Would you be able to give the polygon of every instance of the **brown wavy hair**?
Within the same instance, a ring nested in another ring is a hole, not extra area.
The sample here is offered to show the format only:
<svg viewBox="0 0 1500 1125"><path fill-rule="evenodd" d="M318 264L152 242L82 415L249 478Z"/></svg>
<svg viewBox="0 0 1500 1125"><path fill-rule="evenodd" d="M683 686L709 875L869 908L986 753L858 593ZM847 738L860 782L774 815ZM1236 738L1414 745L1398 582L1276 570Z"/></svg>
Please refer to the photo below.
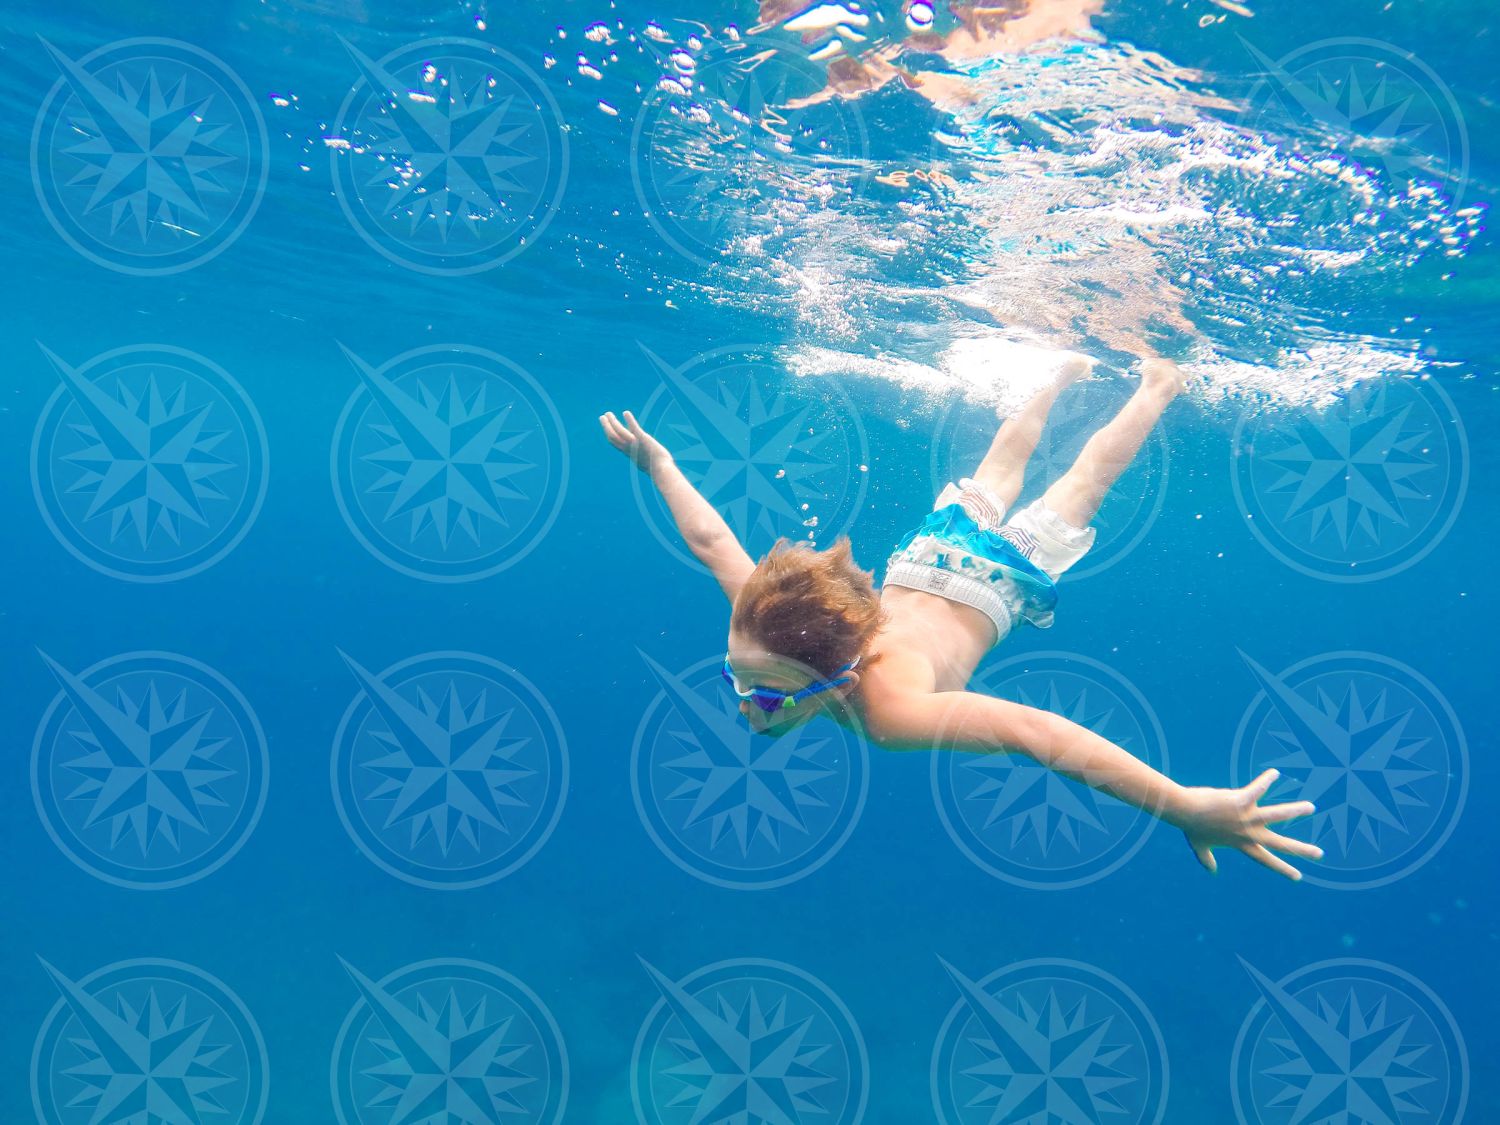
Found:
<svg viewBox="0 0 1500 1125"><path fill-rule="evenodd" d="M731 620L732 627L749 636L780 657L798 661L827 679L860 655L885 620L871 574L854 563L850 541L843 536L831 547L820 552L805 542L778 541L760 561L735 600Z"/></svg>

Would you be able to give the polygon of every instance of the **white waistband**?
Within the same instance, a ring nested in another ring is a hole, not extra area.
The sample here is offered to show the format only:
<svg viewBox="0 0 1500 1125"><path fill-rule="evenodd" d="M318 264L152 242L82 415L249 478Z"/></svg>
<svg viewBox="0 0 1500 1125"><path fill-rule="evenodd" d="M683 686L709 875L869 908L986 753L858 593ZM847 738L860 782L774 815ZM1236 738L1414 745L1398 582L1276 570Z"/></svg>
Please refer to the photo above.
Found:
<svg viewBox="0 0 1500 1125"><path fill-rule="evenodd" d="M1012 614L1000 593L986 582L970 576L911 561L898 561L891 564L884 579L884 585L908 588L929 593L978 610L990 619L996 631L996 643L1007 635L1012 627Z"/></svg>

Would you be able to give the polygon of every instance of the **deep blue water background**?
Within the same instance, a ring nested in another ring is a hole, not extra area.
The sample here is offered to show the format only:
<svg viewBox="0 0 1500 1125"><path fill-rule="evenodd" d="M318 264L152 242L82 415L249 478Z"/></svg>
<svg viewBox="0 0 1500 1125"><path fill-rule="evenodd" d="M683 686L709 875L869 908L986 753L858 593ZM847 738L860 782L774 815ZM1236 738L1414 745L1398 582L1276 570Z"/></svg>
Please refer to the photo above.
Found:
<svg viewBox="0 0 1500 1125"><path fill-rule="evenodd" d="M636 958L679 973L726 957L757 956L793 962L831 985L861 1021L872 1064L870 1123L929 1120L928 1071L933 1035L955 997L939 956L976 975L1026 957L1076 957L1127 980L1159 1019L1172 1062L1168 1122L1228 1122L1230 1048L1256 993L1238 956L1274 976L1327 957L1362 956L1405 967L1444 999L1465 1034L1473 1079L1467 1121L1500 1120L1495 816L1494 583L1497 265L1492 239L1482 238L1447 290L1372 294L1371 320L1419 312L1436 353L1460 364L1439 374L1470 435L1472 487L1453 531L1419 566L1374 584L1333 586L1281 567L1251 536L1229 489L1231 415L1180 403L1166 421L1174 467L1164 510L1144 543L1106 575L1069 586L1054 630L1012 638L1001 655L1054 647L1108 660L1152 700L1165 728L1176 777L1192 784L1229 784L1230 742L1255 689L1236 648L1275 668L1333 648L1382 652L1420 669L1452 703L1468 736L1472 774L1468 810L1443 850L1412 877L1357 894L1289 884L1226 854L1217 880L1201 873L1175 832L1161 828L1124 869L1083 889L1033 892L993 880L956 853L934 814L925 756L876 754L867 810L846 848L811 877L768 893L735 893L694 880L667 862L641 829L629 791L630 740L655 687L636 648L684 667L721 649L725 618L714 586L671 559L639 522L625 464L596 437L596 414L642 403L658 383L635 340L675 362L722 343L775 340L778 321L684 299L675 310L609 265L617 252L657 263L665 253L635 207L619 144L590 121L575 134L573 187L543 244L497 271L455 280L410 274L368 250L338 213L320 152L309 163L272 120L270 188L246 235L213 262L170 278L123 277L82 260L53 235L32 194L27 152L34 109L56 76L35 35L74 55L132 33L194 41L230 63L257 95L292 87L330 117L350 78L334 29L374 54L421 34L469 34L473 17L455 4L370 4L366 23L329 18L326 36L275 26L263 5L92 4L74 0L40 11L9 3L0 15L7 113L0 152L8 199L4 297L7 365L0 398L0 509L7 540L0 610L4 878L0 882L5 1001L0 1036L0 1122L32 1120L28 1073L33 1038L57 996L36 956L76 976L127 957L165 957L204 966L246 998L268 1041L274 1122L328 1122L328 1049L355 996L338 956L378 974L427 957L471 957L506 967L540 993L564 1030L572 1062L571 1121L628 1121L630 1045L657 992ZM414 653L455 648L488 654L523 671L557 709L572 753L572 781L560 829L531 864L489 888L440 894L392 880L355 851L333 811L328 750L353 686L336 647L378 669ZM328 440L355 379L336 342L376 358L447 340L488 347L520 363L547 388L566 423L572 474L561 519L539 550L500 576L470 584L426 584L391 571L356 545L338 515L329 482ZM212 878L152 894L105 885L73 866L49 841L31 803L27 758L38 720L57 688L37 648L74 667L137 648L185 652L226 674L257 708L274 765L265 816L244 850ZM269 434L272 472L264 509L246 541L208 572L165 585L122 583L78 564L46 531L30 493L30 434L57 381L36 340L77 361L127 343L165 342L213 356L251 393ZM1499 177L1491 17L1479 3L1258 5L1255 40L1272 55L1324 33L1372 35L1416 50L1455 88L1474 138L1473 198ZM873 451L870 501L854 535L859 556L872 565L930 499L921 414L898 426L893 391L855 386ZM1237 43L1198 31L1196 8L1120 4L1108 32L1229 76L1247 69ZM568 2L506 13L499 42L535 61L554 26L602 14Z"/></svg>

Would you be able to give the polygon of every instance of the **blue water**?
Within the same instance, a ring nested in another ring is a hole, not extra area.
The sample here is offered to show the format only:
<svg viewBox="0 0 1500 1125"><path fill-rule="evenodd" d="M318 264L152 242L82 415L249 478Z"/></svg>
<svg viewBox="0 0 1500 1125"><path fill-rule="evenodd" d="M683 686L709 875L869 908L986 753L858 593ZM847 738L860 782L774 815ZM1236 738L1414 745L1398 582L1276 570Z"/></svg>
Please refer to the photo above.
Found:
<svg viewBox="0 0 1500 1125"><path fill-rule="evenodd" d="M783 146L752 125L750 173L708 179L709 225L643 209L651 179L724 157L724 106L662 124L663 163L641 168L674 47L732 69L756 13L735 7L292 0L195 5L72 2L4 8L7 372L0 412L6 775L0 1122L154 1122L1426 1122L1499 1121L1491 677L1493 673L1497 256L1485 219L1500 178L1493 15L1481 4L1255 3L1252 19L1209 3L1116 5L1091 45L958 75L977 100L951 113L897 84L811 113ZM845 529L870 568L985 447L996 406L1040 360L1016 347L1082 350L1101 359L1100 379L1066 392L1030 483L1058 469L1128 392L1131 351L1159 347L1196 377L1101 514L1098 552L1063 582L1055 627L1015 634L981 666L977 687L1070 714L1190 785L1237 785L1281 762L1277 800L1315 794L1322 816L1287 828L1327 851L1296 885L1226 851L1210 879L1171 827L996 762L884 752L814 724L723 818L689 811L719 763L769 748L734 731L717 674L727 619L719 592L667 533L659 504L597 433L601 411L638 410L759 554L780 534L826 542ZM503 207L477 219L472 273L444 242L390 220L400 136L361 62L395 59L408 109L442 104L406 45L442 36L505 48L495 91L542 121L487 167ZM113 213L100 194L130 136L88 128L77 75L144 73L221 81L206 103L141 86L159 130L222 127L165 162L173 184L211 189ZM1310 120L1266 93L1260 57L1314 67L1322 43L1331 73L1393 78L1356 123ZM413 783L438 744L462 763L442 791ZM950 181L897 188L878 176L939 169ZM139 503L145 445L161 468Z"/></svg>

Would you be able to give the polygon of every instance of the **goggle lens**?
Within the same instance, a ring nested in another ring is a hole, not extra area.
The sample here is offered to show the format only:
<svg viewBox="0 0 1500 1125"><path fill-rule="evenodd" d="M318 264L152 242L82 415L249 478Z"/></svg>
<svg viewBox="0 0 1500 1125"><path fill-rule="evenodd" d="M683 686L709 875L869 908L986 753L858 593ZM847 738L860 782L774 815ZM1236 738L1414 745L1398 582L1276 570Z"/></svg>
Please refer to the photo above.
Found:
<svg viewBox="0 0 1500 1125"><path fill-rule="evenodd" d="M753 703L766 713L773 713L781 708L787 701L789 697L784 693L766 689L752 689L750 698Z"/></svg>
<svg viewBox="0 0 1500 1125"><path fill-rule="evenodd" d="M787 703L789 697L787 693L765 688L752 687L748 692L742 691L737 684L727 661L722 671L723 677L738 697L753 703L765 713L774 713Z"/></svg>

